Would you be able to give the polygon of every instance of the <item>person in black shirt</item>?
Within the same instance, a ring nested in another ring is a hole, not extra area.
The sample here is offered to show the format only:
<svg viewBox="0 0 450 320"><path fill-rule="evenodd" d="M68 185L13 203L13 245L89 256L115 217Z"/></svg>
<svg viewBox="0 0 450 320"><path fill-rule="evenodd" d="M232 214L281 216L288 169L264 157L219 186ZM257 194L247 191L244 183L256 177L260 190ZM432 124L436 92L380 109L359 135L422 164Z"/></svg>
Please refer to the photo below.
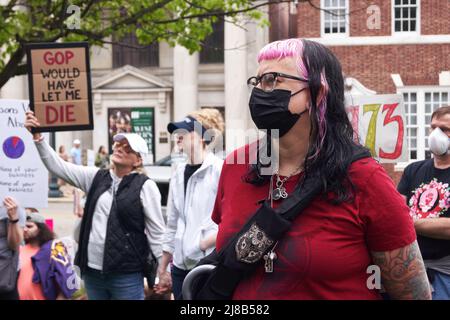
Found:
<svg viewBox="0 0 450 320"><path fill-rule="evenodd" d="M410 213L414 220L418 243L428 271L430 281L433 287L433 299L450 299L450 210L448 210L450 206L450 154L448 150L450 145L450 106L438 108L432 115L431 122L431 133L429 137L429 146L434 158L412 163L406 167L398 187L398 191L405 196L410 209Z"/></svg>

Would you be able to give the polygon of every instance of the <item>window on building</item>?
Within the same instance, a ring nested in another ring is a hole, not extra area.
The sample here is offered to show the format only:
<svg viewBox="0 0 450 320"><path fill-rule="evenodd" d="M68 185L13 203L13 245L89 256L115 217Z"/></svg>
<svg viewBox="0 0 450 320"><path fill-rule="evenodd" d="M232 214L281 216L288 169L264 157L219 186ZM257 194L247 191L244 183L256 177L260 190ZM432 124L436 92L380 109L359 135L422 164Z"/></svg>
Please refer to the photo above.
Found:
<svg viewBox="0 0 450 320"><path fill-rule="evenodd" d="M199 55L200 63L204 64L213 63L224 63L224 21L220 20L212 25L214 31L203 40L202 50L201 50Z"/></svg>
<svg viewBox="0 0 450 320"><path fill-rule="evenodd" d="M394 32L414 32L418 31L418 14L419 8L418 4L419 0L394 0L393 2Z"/></svg>
<svg viewBox="0 0 450 320"><path fill-rule="evenodd" d="M428 92L425 92L424 96L425 98L425 158L431 158L431 153L429 150L428 142L428 138L430 131L431 116L434 111L440 107L450 105L449 96L450 92L436 91L432 91Z"/></svg>
<svg viewBox="0 0 450 320"><path fill-rule="evenodd" d="M118 43L113 44L113 68L117 68L121 67L125 65L131 65L135 67L155 67L159 66L159 43L155 42L148 46L143 47L139 43L134 33L133 33L126 36L119 40L117 39L114 41Z"/></svg>
<svg viewBox="0 0 450 320"><path fill-rule="evenodd" d="M339 34L348 35L348 0L321 0L322 30L322 34L327 35Z"/></svg>
<svg viewBox="0 0 450 320"><path fill-rule="evenodd" d="M417 159L417 136L418 132L417 111L417 92L407 92L403 94L406 119L407 126L406 124L406 132L407 140L409 148L409 155L410 159Z"/></svg>
<svg viewBox="0 0 450 320"><path fill-rule="evenodd" d="M406 121L406 132L409 151L410 161L423 160L431 157L431 152L429 151L428 140L430 129L431 116L434 111L440 107L450 105L450 88L436 87L438 88L428 88L411 91L409 90L402 91L404 102Z"/></svg>

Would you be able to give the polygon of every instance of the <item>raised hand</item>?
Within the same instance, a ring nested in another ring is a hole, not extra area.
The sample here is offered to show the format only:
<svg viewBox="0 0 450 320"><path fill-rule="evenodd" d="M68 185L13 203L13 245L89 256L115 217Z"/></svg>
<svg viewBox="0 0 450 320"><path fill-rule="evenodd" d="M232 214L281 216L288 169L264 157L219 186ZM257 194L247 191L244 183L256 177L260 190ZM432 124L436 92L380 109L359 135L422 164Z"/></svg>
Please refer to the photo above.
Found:
<svg viewBox="0 0 450 320"><path fill-rule="evenodd" d="M18 218L18 206L14 199L10 197L5 197L4 201L3 202L4 205L7 210L7 213L9 220L17 220Z"/></svg>
<svg viewBox="0 0 450 320"><path fill-rule="evenodd" d="M35 116L33 111L30 110L26 112L26 118L24 126L25 126L27 130L31 132L31 129L34 128L38 128L41 126L38 120ZM33 138L34 140L38 140L41 138L41 134L37 132L33 134Z"/></svg>

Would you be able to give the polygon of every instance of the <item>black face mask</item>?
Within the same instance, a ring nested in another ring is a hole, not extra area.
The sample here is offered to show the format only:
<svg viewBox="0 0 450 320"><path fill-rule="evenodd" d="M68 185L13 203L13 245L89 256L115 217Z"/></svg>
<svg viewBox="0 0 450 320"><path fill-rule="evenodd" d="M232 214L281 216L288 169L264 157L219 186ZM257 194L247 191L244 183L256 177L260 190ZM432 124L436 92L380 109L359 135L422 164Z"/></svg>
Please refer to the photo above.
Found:
<svg viewBox="0 0 450 320"><path fill-rule="evenodd" d="M288 90L276 89L271 92L267 92L255 87L251 94L249 105L252 118L258 129L279 129L279 137L281 137L287 133L295 124L302 114L308 110L303 111L299 114L294 114L290 112L288 108L291 97L303 91L306 87L298 91L291 95L291 91Z"/></svg>

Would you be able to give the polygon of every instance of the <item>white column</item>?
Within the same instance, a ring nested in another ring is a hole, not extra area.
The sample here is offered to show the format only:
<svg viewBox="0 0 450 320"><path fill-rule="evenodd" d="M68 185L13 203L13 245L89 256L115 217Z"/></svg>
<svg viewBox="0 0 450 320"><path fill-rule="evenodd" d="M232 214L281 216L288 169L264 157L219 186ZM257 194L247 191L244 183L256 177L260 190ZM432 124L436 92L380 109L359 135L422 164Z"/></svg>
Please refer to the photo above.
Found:
<svg viewBox="0 0 450 320"><path fill-rule="evenodd" d="M258 55L260 51L265 45L269 43L269 26L262 27L254 23L253 23L246 26L247 32L248 51L247 58L247 67L248 77L256 75L258 66L259 66L257 59ZM263 18L269 19L268 11L268 7L263 7L259 9L263 14ZM250 116L248 117L247 126L250 128L256 128ZM251 91L251 88L249 88L249 95Z"/></svg>
<svg viewBox="0 0 450 320"><path fill-rule="evenodd" d="M0 98L7 99L28 99L28 78L25 74L20 76L15 76L9 79L9 80L0 90Z"/></svg>
<svg viewBox="0 0 450 320"><path fill-rule="evenodd" d="M174 49L174 75L173 79L174 89L174 113L173 118L175 121L179 121L185 117L187 113L198 109L198 74L199 54L197 53L190 55L187 49L177 45Z"/></svg>
<svg viewBox="0 0 450 320"><path fill-rule="evenodd" d="M238 134L237 131L244 132L247 128L247 119L249 118L248 97L248 88L246 82L248 77L247 70L247 38L245 30L229 22L225 22L225 56L224 60L225 64L225 103L226 137L226 149L228 153L246 143L243 134Z"/></svg>

